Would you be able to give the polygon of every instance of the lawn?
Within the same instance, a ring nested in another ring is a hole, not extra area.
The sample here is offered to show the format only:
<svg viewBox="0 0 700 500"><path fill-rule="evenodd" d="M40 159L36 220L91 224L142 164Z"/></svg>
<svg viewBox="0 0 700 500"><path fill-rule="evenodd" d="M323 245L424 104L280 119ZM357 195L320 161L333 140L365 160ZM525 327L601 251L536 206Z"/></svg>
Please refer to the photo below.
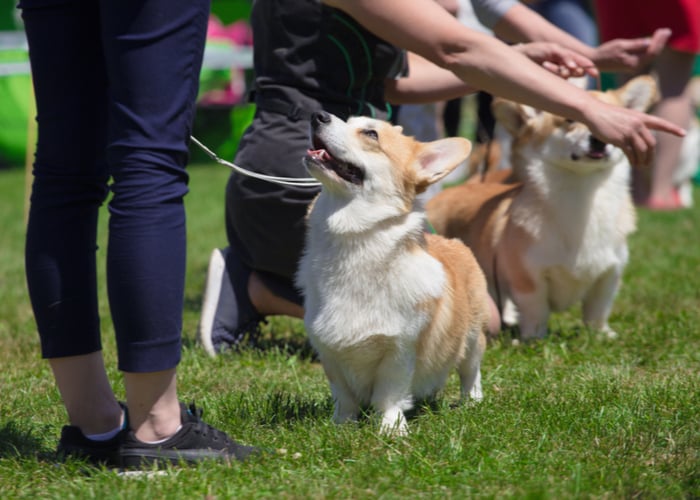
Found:
<svg viewBox="0 0 700 500"><path fill-rule="evenodd" d="M212 248L224 245L223 190L229 172L222 166L203 164L191 167L191 191L187 198L189 244L183 358L178 374L181 396L204 407L205 419L243 441L269 450L260 458L244 464L207 464L136 477L122 476L111 470L92 469L77 461L57 465L52 454L66 417L46 363L40 359L37 335L27 295L23 267L25 177L21 168L0 171L0 498L374 498L700 498L700 207L677 213L639 212L639 231L630 239L631 259L610 323L620 336L614 342L581 327L577 310L553 316L547 339L514 347L506 334L487 348L482 369L485 398L481 405L459 406L457 376L452 377L436 405L418 410L410 421L410 436L392 440L378 435L375 415L369 414L357 424L338 426L331 424L332 402L324 374L306 344L302 322L275 317L265 326L263 347L210 359L197 344L195 335L207 262ZM123 396L120 375L115 369L115 347L101 273L101 307L106 359L117 395ZM99 259L104 262L106 217L101 218Z"/></svg>

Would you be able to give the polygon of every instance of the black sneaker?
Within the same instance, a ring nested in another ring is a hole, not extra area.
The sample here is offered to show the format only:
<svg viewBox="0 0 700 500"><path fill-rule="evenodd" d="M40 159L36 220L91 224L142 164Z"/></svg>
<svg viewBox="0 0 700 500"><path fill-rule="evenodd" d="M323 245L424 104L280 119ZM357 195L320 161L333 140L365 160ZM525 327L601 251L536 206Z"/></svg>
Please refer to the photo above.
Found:
<svg viewBox="0 0 700 500"><path fill-rule="evenodd" d="M210 257L203 299L200 321L198 327L198 338L205 351L212 357L225 350L238 347L246 341L254 343L259 334L259 327L264 318L256 311L247 294L247 285L251 270L240 261L230 248L214 249Z"/></svg>
<svg viewBox="0 0 700 500"><path fill-rule="evenodd" d="M119 451L122 466L126 468L141 467L156 464L165 464L194 463L210 459L228 462L235 460L243 461L250 456L259 454L259 449L243 445L234 441L225 433L209 425L201 420L202 410L197 408L192 403L188 408L185 404L181 403L182 428L175 434L164 442L153 444L140 442L132 431L125 434L122 439L122 444Z"/></svg>
<svg viewBox="0 0 700 500"><path fill-rule="evenodd" d="M128 416L125 405L121 403L120 404L124 412L124 425L122 430L114 437L105 441L97 441L87 438L78 426L67 425L62 428L60 439L57 446L56 455L58 460L64 461L68 458L84 459L94 465L104 465L110 467L116 467L120 465L119 448L122 439L127 432L128 426Z"/></svg>

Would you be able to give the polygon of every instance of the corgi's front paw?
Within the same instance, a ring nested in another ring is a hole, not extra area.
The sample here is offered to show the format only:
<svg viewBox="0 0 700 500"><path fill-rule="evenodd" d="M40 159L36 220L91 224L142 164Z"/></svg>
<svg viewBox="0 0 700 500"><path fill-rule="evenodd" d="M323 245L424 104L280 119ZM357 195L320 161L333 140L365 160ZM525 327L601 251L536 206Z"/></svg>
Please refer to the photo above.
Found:
<svg viewBox="0 0 700 500"><path fill-rule="evenodd" d="M333 422L336 424L341 424L356 421L358 412L347 409L343 411L339 410L337 406L333 415Z"/></svg>
<svg viewBox="0 0 700 500"><path fill-rule="evenodd" d="M609 325L605 324L601 329L601 330L605 335L607 339L614 339L618 338L618 335L616 331L612 329Z"/></svg>
<svg viewBox="0 0 700 500"><path fill-rule="evenodd" d="M402 410L398 408L387 410L383 415L380 430L381 434L389 436L404 436L408 434L408 427L405 416Z"/></svg>

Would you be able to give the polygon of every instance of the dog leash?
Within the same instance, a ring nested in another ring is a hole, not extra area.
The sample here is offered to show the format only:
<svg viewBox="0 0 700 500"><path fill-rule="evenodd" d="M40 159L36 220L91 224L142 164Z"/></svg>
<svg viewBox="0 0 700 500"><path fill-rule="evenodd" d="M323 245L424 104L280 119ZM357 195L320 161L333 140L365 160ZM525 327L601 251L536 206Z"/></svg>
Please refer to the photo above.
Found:
<svg viewBox="0 0 700 500"><path fill-rule="evenodd" d="M193 136L190 136L191 141L201 149L213 160L219 164L224 165L241 174L250 177L278 184L301 187L317 187L322 186L320 182L313 178L298 178L273 176L257 173L243 168L235 164L222 159Z"/></svg>

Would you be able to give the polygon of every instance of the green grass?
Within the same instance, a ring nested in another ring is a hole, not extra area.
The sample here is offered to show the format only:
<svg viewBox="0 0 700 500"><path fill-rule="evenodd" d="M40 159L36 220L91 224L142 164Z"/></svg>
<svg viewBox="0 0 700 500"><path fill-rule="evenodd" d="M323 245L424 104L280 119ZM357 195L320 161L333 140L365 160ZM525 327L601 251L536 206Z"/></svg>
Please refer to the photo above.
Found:
<svg viewBox="0 0 700 500"><path fill-rule="evenodd" d="M205 419L243 441L272 450L262 458L245 464L210 464L171 470L165 475L127 479L107 470L91 469L76 461L57 466L52 456L65 415L46 363L40 359L37 335L27 295L23 270L24 173L20 169L0 171L0 498L373 498L699 498L700 490L700 208L678 213L639 213L639 231L631 238L631 259L611 321L620 338L612 342L581 327L577 310L552 317L550 337L529 345L512 346L505 337L489 346L483 364L485 400L477 406L457 406L459 390L455 375L435 406L419 410L409 423L412 432L407 438L393 440L378 436L376 418L371 414L357 424L338 426L331 424L332 402L323 372L310 354L301 322L277 317L266 328L266 349L210 358L195 344L195 333L209 252L224 243L223 193L228 171L222 166L200 165L191 168L191 191L187 199L189 241L183 359L179 371L180 395L205 407ZM106 356L116 393L123 395L120 374L115 369L115 349L102 276L101 304ZM105 218L101 219L99 258L104 262Z"/></svg>

